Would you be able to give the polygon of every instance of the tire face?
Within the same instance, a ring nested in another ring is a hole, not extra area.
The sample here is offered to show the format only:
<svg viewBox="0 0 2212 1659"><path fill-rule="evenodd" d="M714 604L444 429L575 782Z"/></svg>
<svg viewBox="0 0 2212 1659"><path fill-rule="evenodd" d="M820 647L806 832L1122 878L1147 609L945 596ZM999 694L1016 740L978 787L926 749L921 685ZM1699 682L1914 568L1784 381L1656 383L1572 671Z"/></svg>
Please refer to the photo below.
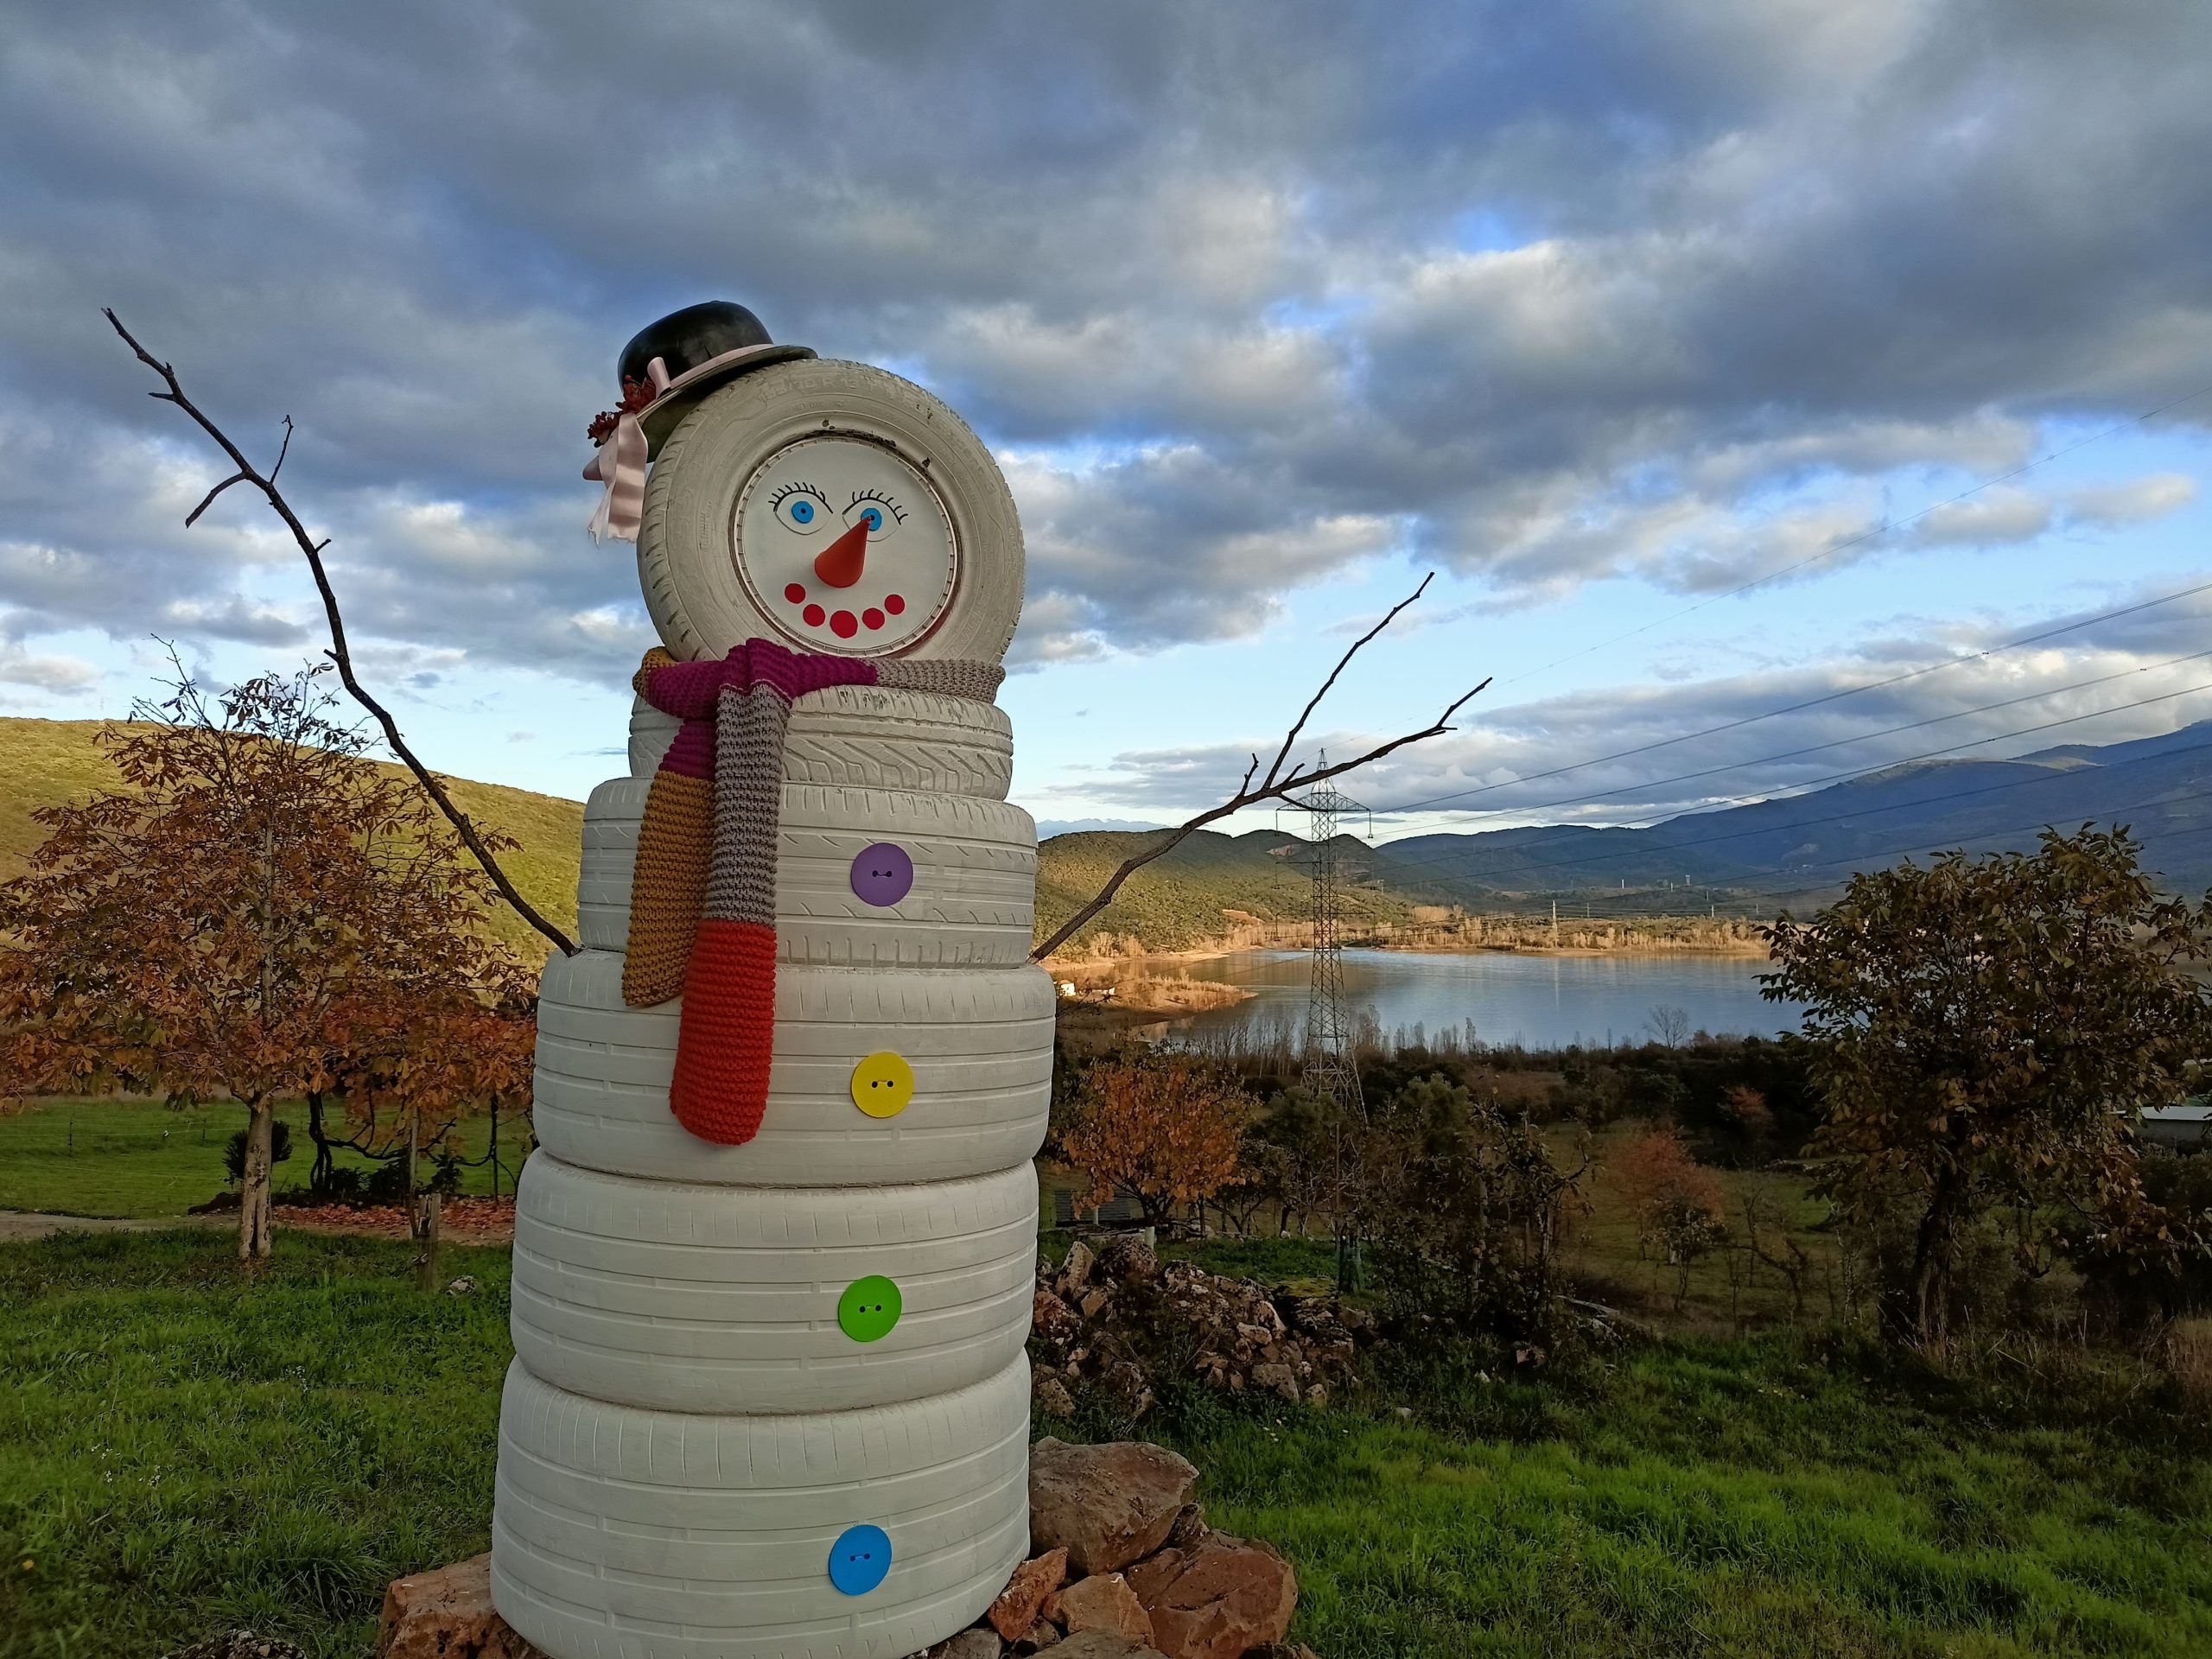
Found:
<svg viewBox="0 0 2212 1659"><path fill-rule="evenodd" d="M782 791L778 853L776 924L779 961L839 965L1014 966L1026 962L1032 946L1036 861L1034 824L1023 810L1002 802L904 791L788 785ZM579 930L586 950L626 949L636 843L651 779L627 778L600 785L587 803L579 892ZM912 858L912 887L893 904L871 903L855 891L855 862L868 848L893 844Z"/></svg>
<svg viewBox="0 0 2212 1659"><path fill-rule="evenodd" d="M1037 1191L1033 1169L1026 1164L982 1178L886 1187L752 1188L652 1181L578 1169L538 1152L521 1177L515 1233L512 1326L518 1357L534 1376L563 1389L615 1403L691 1413L795 1414L880 1406L977 1384L1003 1371L1024 1349L1033 1295ZM853 1287L880 1274L897 1284L900 1310L887 1332L855 1340L841 1318L841 1302Z"/></svg>
<svg viewBox="0 0 2212 1659"><path fill-rule="evenodd" d="M947 1395L868 1410L778 1417L703 1416L647 1411L568 1394L513 1365L502 1394L491 1591L496 1611L527 1640L563 1659L903 1659L975 1620L1027 1552L1028 1363L1020 1357L993 1378ZM831 1547L849 1528L881 1526L893 1549L888 1578L862 1596L841 1594L827 1576Z"/></svg>
<svg viewBox="0 0 2212 1659"><path fill-rule="evenodd" d="M533 1115L537 1144L563 1162L607 1173L714 1185L859 1185L977 1177L1027 1162L1043 1143L1049 1103L1054 1013L1052 980L1037 966L950 973L931 969L857 969L784 964L777 974L775 1047L767 1108L760 1134L741 1147L715 1146L687 1133L669 1109L681 999L645 1009L622 1004L619 953L588 950L549 960L542 980ZM913 1101L894 1116L871 1118L853 1103L853 1071L865 1058L887 1051L905 1057L916 1074Z"/></svg>
<svg viewBox="0 0 2212 1659"><path fill-rule="evenodd" d="M794 702L784 752L784 779L790 783L936 792L1003 801L1011 783L1012 731L1007 714L991 703L887 688L847 686L805 695ZM680 724L639 700L634 703L630 721L629 760L632 776L644 779L654 772Z"/></svg>
<svg viewBox="0 0 2212 1659"><path fill-rule="evenodd" d="M936 628L897 654L919 658L1000 660L1020 617L1024 581L1020 532L1011 494L988 450L951 410L918 386L868 365L829 359L776 364L736 378L703 399L665 440L649 477L638 548L640 576L648 610L666 647L681 660L718 656L750 638L779 638L784 629L753 602L733 566L731 526L739 499L760 467L793 442L847 435L889 449L928 480L951 525L962 559L959 584Z"/></svg>

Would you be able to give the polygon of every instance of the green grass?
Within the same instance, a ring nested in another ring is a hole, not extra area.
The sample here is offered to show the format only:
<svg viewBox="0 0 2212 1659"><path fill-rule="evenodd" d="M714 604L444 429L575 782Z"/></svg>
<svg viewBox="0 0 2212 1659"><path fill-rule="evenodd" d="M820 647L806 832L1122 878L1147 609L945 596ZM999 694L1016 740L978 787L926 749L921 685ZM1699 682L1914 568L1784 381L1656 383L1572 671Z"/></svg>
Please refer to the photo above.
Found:
<svg viewBox="0 0 2212 1659"><path fill-rule="evenodd" d="M1404 1422L1386 1408L1255 1415L1206 1405L1144 1431L1178 1446L1201 1468L1214 1523L1274 1542L1297 1566L1302 1592L1298 1635L1332 1659L1489 1655L1566 1659L1579 1656L1924 1656L1926 1659L2022 1659L2038 1655L2188 1656L2212 1650L2212 1465L2198 1419L2152 1408L2117 1388L2082 1401L2028 1395L1891 1370L1885 1359L1780 1332L1751 1342L1674 1344L1640 1353L1579 1386L1465 1380Z"/></svg>
<svg viewBox="0 0 2212 1659"><path fill-rule="evenodd" d="M245 1111L232 1104L177 1110L153 1102L107 1099L56 1099L33 1103L23 1113L0 1119L0 1208L109 1218L176 1216L226 1190L222 1152L229 1136L245 1124ZM305 1185L313 1154L303 1103L280 1105L276 1116L291 1124L293 1155L273 1169L277 1189ZM501 1192L512 1192L514 1174L529 1147L527 1125L507 1120L501 1122ZM457 1130L467 1157L481 1157L486 1149L487 1120L466 1120ZM488 1164L462 1171L462 1192L477 1195L491 1192L492 1169ZM338 1164L368 1170L370 1161L349 1152L340 1152Z"/></svg>
<svg viewBox="0 0 2212 1659"><path fill-rule="evenodd" d="M1854 1346L1781 1332L1750 1341L1670 1343L1541 1384L1442 1373L1404 1377L1370 1401L1319 1414L1185 1401L1140 1426L1193 1457L1215 1523L1276 1542L1296 1565L1302 1589L1298 1636L1331 1659L1702 1656L2185 1656L2212 1652L2212 1465L2202 1411L2186 1412L2119 1369L2051 1386L1948 1379ZM149 1656L234 1623L288 1636L331 1659L364 1651L385 1581L486 1548L499 1380L508 1357L504 1253L452 1249L447 1272L475 1274L484 1289L463 1299L416 1294L402 1244L280 1232L276 1259L247 1279L220 1238L186 1232L62 1237L0 1250L0 1659Z"/></svg>
<svg viewBox="0 0 2212 1659"><path fill-rule="evenodd" d="M27 855L48 833L31 815L38 808L82 800L99 790L116 788L120 780L96 740L104 726L124 726L126 722L66 721L15 716L0 718L0 880L21 873ZM557 925L574 933L583 804L501 785L453 779L448 790L457 805L480 826L505 831L519 843L499 861L525 899ZM503 904L495 906L489 920L492 931L526 961L541 964L550 946ZM626 705L611 698L607 706L607 730L619 734L626 715ZM385 762L384 769L399 776L401 768Z"/></svg>
<svg viewBox="0 0 2212 1659"><path fill-rule="evenodd" d="M505 1252L449 1249L447 1274L474 1274L484 1288L473 1296L423 1295L414 1289L405 1244L280 1232L276 1258L249 1279L226 1255L226 1241L196 1232L79 1235L0 1249L0 1656L143 1659L235 1624L292 1636L319 1656L365 1653L383 1590L391 1577L486 1548L499 1378L508 1356Z"/></svg>

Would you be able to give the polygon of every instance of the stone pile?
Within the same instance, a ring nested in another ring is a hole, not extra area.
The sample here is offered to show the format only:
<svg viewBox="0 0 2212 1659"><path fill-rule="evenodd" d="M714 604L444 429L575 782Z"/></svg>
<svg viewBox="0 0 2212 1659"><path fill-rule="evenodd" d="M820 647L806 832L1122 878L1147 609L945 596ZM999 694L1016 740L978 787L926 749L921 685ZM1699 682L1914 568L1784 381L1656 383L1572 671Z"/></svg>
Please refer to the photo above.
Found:
<svg viewBox="0 0 2212 1659"><path fill-rule="evenodd" d="M1134 1419L1152 1405L1162 1364L1186 1365L1201 1382L1224 1391L1263 1390L1292 1403L1321 1404L1352 1375L1359 1347L1376 1339L1375 1321L1364 1311L1325 1297L1301 1298L1274 1293L1255 1281L1213 1274L1187 1262L1161 1262L1141 1238L1125 1234L1094 1243L1078 1240L1059 1268L1041 1262L1033 1306L1031 1348L1037 1406L1065 1417L1074 1410L1073 1386L1084 1382L1101 1387Z"/></svg>
<svg viewBox="0 0 2212 1659"><path fill-rule="evenodd" d="M1137 1442L1075 1446L1046 1438L1033 1446L1030 1520L1033 1553L979 1623L928 1651L927 1659L995 1659L1051 1651L1055 1659L1243 1659L1248 1656L1297 1656L1306 1650L1282 1646L1296 1603L1295 1575L1282 1557L1268 1546L1211 1529L1192 1497L1198 1473L1185 1459L1160 1447Z"/></svg>
<svg viewBox="0 0 2212 1659"><path fill-rule="evenodd" d="M1049 1650L1053 1659L1316 1659L1310 1650L1286 1641L1297 1597L1291 1566L1269 1546L1211 1529L1192 1498L1198 1473L1187 1461L1161 1447L1135 1441L1080 1446L1046 1438L1031 1449L1030 1553L981 1620L914 1659L1014 1659ZM397 1580L389 1587L375 1659L540 1659L536 1650L505 1624L491 1605L487 1556Z"/></svg>

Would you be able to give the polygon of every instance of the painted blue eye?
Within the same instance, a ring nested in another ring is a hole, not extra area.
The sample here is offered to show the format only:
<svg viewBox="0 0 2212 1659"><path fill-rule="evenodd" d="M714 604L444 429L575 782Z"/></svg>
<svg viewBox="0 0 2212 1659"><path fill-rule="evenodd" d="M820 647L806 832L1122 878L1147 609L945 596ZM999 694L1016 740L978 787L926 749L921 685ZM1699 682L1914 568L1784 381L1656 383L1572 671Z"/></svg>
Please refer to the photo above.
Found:
<svg viewBox="0 0 2212 1659"><path fill-rule="evenodd" d="M830 511L820 493L808 484L798 483L784 486L773 498L772 510L779 521L788 530L804 536L815 533L830 519Z"/></svg>
<svg viewBox="0 0 2212 1659"><path fill-rule="evenodd" d="M898 503L888 496L873 490L857 492L843 515L843 521L849 528L866 523L870 541L880 541L896 532L902 520L902 511Z"/></svg>

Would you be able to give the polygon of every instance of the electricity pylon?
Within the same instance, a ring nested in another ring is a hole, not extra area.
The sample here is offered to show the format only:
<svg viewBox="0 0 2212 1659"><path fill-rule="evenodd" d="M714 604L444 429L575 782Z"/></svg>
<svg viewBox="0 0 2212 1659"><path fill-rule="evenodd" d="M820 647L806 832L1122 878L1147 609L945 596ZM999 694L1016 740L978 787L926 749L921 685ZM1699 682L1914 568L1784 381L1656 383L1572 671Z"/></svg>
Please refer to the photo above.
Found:
<svg viewBox="0 0 2212 1659"><path fill-rule="evenodd" d="M1305 1028L1300 1077L1305 1089L1335 1103L1335 1198L1332 1219L1338 1240L1339 1290L1357 1289L1360 1269L1358 1243L1346 1225L1350 1181L1357 1152L1345 1146L1345 1130L1350 1119L1366 1120L1366 1111L1357 1064L1356 1040L1346 1010L1343 983L1341 926L1336 843L1341 818L1347 813L1369 813L1368 808L1325 783L1296 796L1283 798L1287 807L1307 813L1311 829L1309 860L1313 937L1308 1015Z"/></svg>

